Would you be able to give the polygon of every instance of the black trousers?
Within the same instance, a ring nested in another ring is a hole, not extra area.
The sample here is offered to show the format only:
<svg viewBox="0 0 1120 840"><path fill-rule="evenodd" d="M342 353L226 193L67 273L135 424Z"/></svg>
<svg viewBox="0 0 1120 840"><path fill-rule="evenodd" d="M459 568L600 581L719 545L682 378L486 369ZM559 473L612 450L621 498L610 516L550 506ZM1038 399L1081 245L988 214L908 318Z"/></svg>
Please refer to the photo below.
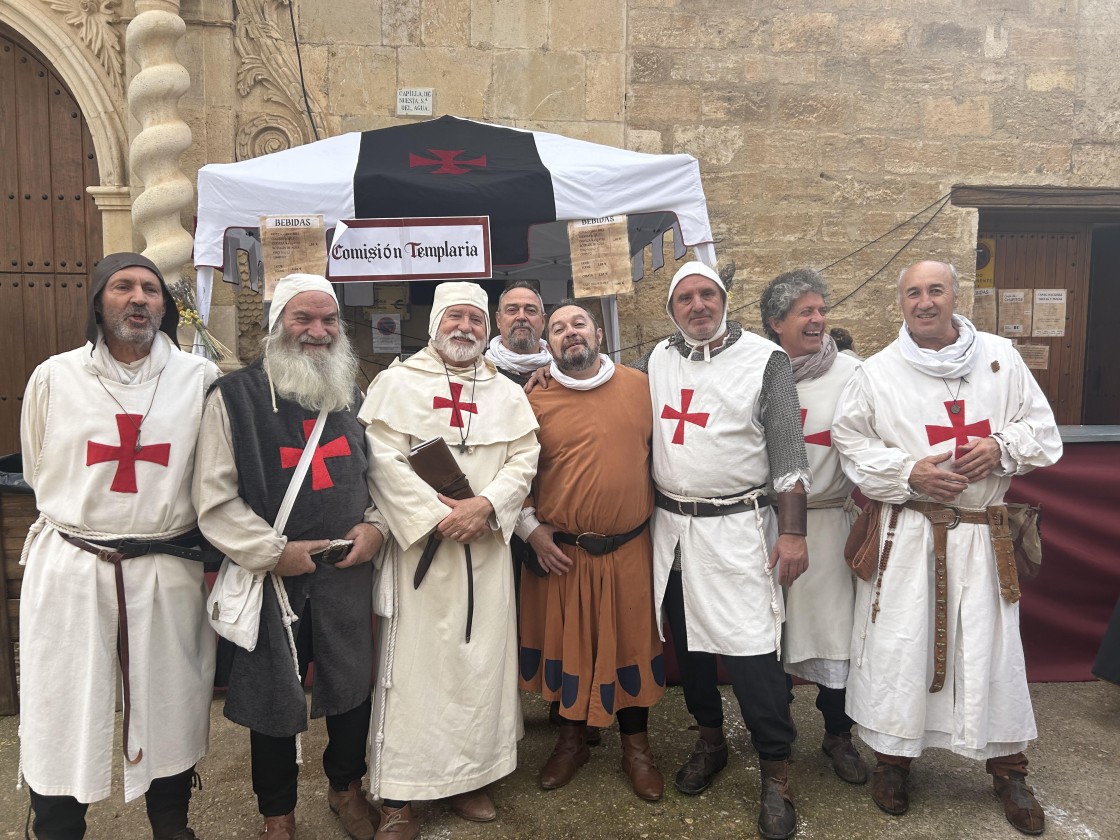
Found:
<svg viewBox="0 0 1120 840"><path fill-rule="evenodd" d="M830 688L818 684L818 693L815 706L822 713L826 732L833 735L841 735L850 732L855 722L845 713L846 690Z"/></svg>
<svg viewBox="0 0 1120 840"><path fill-rule="evenodd" d="M251 761L253 789L257 797L259 811L264 817L285 815L295 810L299 767L296 763L296 737L274 737L250 730ZM367 699L356 708L342 714L325 718L328 735L328 744L323 755L323 769L332 788L337 791L346 790L350 783L363 777L366 771L366 746L370 723L371 699Z"/></svg>
<svg viewBox="0 0 1120 840"><path fill-rule="evenodd" d="M188 826L188 809L195 769L191 768L173 776L154 779L145 795L146 809L155 839L170 837ZM32 829L38 840L82 840L86 830L85 816L89 806L70 796L43 796L32 790L30 794L34 818Z"/></svg>
<svg viewBox="0 0 1120 840"><path fill-rule="evenodd" d="M752 656L719 655L728 674L744 720L751 733L751 741L761 759L771 761L788 759L795 732L789 713L786 674L774 653ZM664 601L682 681L687 709L702 727L720 727L723 722L722 698L718 690L716 654L688 650L681 573L673 570L669 575ZM760 605L760 609L769 609L769 605Z"/></svg>

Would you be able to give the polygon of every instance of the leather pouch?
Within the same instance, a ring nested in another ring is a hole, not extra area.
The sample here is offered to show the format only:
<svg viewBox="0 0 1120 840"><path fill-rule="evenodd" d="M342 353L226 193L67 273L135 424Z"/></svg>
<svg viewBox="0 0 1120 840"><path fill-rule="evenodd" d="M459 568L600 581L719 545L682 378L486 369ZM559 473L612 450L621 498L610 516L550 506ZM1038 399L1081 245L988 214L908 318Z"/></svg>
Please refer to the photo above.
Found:
<svg viewBox="0 0 1120 840"><path fill-rule="evenodd" d="M851 528L845 543L844 552L845 560L854 573L861 579L865 581L871 580L878 564L880 540L882 503L871 499L859 513Z"/></svg>

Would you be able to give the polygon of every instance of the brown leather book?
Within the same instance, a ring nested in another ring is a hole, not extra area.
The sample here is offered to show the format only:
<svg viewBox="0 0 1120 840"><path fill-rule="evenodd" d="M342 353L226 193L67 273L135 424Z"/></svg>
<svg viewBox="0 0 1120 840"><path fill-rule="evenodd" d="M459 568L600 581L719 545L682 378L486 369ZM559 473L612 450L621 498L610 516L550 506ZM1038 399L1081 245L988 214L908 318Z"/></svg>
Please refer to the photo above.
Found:
<svg viewBox="0 0 1120 840"><path fill-rule="evenodd" d="M445 441L441 438L434 438L414 446L407 458L415 473L431 487L443 495L457 499L466 499L474 496L468 480L459 467ZM440 539L437 533L433 532L430 536L418 563L414 576L414 588L418 588L426 575L434 558Z"/></svg>

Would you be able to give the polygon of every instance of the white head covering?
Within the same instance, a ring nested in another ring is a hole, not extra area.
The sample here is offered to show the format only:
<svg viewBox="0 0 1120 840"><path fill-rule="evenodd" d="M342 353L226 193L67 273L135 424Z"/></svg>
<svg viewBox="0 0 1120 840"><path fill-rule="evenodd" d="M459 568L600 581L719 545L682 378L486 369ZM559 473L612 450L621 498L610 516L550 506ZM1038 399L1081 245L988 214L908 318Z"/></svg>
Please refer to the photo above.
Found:
<svg viewBox="0 0 1120 840"><path fill-rule="evenodd" d="M457 305L469 305L478 308L481 312L486 324L486 338L489 339L490 323L488 309L488 296L482 287L474 283L458 281L440 283L435 290L429 325L429 335L434 338L437 334L444 313L449 307Z"/></svg>
<svg viewBox="0 0 1120 840"><path fill-rule="evenodd" d="M284 309L291 299L302 292L313 291L323 292L331 297L341 312L338 300L332 285L325 277L311 274L294 273L285 276L278 281L270 307L268 317L268 325L270 334Z"/></svg>
<svg viewBox="0 0 1120 840"><path fill-rule="evenodd" d="M675 274L669 286L666 305L666 311L669 317L678 328L693 351L703 349L705 361L710 360L710 345L713 341L721 338L727 328L728 300L727 291L721 278L715 269L699 261L691 261L682 265ZM693 345L690 337L682 325L675 321L672 309L672 300L675 289L682 280L693 275L699 275L714 282L721 291L723 299L723 311L721 320L711 340Z"/></svg>

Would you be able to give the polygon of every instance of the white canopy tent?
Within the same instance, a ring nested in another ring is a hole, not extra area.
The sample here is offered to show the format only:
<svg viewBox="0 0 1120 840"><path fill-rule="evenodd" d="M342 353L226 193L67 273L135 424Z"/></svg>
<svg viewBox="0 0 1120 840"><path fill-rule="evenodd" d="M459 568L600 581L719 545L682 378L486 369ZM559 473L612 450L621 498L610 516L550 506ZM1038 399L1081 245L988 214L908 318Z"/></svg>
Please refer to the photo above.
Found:
<svg viewBox="0 0 1120 840"><path fill-rule="evenodd" d="M484 215L491 217L494 277L539 279L547 304L562 297L571 273L566 221L623 215L628 216L633 279L642 278L644 248L653 245L653 268L663 265L662 236L672 228L677 260L691 247L699 260L714 266L715 252L697 160L690 155L644 154L543 132L522 130L445 116L433 120L338 136L246 161L203 166L198 175L198 213L194 248L200 315L208 317L214 270L235 263L237 249L249 250L252 273L259 268L252 252L261 215L322 214L327 229L348 218ZM370 283L347 283L343 285L343 302L358 305L372 301ZM608 347L617 350L617 310L612 299L603 299ZM236 271L226 272L227 282L241 282Z"/></svg>

